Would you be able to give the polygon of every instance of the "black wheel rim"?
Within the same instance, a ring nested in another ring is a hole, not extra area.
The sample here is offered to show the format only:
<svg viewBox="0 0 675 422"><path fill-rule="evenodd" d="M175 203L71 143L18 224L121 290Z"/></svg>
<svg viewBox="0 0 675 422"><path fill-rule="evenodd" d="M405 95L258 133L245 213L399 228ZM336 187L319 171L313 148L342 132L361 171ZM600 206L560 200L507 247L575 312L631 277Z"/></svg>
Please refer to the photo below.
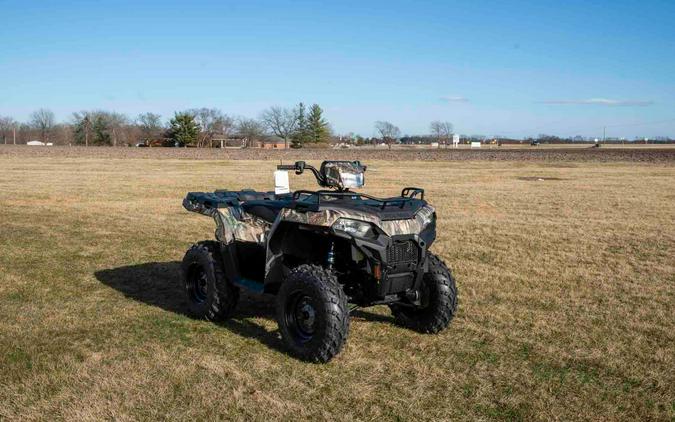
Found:
<svg viewBox="0 0 675 422"><path fill-rule="evenodd" d="M190 299L195 303L202 304L207 301L208 291L208 280L205 272L201 266L197 265L193 265L189 272L187 282L187 288Z"/></svg>
<svg viewBox="0 0 675 422"><path fill-rule="evenodd" d="M313 337L317 326L317 309L311 297L307 295L298 292L289 296L285 308L285 314L286 324L296 341L303 343L310 341Z"/></svg>

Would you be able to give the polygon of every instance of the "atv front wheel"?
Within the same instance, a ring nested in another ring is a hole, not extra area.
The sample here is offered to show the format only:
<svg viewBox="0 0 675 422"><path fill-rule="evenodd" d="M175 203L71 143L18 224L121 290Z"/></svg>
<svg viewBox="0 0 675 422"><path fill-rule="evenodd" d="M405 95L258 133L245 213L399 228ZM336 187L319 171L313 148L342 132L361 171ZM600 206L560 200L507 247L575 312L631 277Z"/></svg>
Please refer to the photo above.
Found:
<svg viewBox="0 0 675 422"><path fill-rule="evenodd" d="M183 259L181 267L181 278L185 291L190 313L195 317L215 321L220 321L229 317L238 300L239 294L239 289L227 280L224 273L218 241L204 241L193 245L186 253Z"/></svg>
<svg viewBox="0 0 675 422"><path fill-rule="evenodd" d="M429 271L424 274L421 295L422 306L418 307L396 304L389 305L397 321L402 325L423 333L438 333L447 327L454 316L457 308L457 290L455 281L446 265L436 255L429 253Z"/></svg>
<svg viewBox="0 0 675 422"><path fill-rule="evenodd" d="M347 339L349 326L349 315L346 296L335 275L320 266L306 264L293 269L281 286L277 296L277 318L283 341L294 354L304 360L315 362L326 362L333 358L342 348Z"/></svg>

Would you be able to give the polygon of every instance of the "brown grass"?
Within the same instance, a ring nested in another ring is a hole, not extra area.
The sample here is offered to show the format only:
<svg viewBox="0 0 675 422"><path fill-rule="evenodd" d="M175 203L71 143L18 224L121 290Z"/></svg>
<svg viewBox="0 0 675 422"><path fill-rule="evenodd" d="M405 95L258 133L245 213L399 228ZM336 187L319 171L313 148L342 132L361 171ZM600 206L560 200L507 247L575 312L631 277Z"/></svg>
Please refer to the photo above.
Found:
<svg viewBox="0 0 675 422"><path fill-rule="evenodd" d="M378 307L355 313L346 349L327 366L300 362L284 353L273 316L273 298L244 297L233 320L221 325L186 318L177 280L178 262L190 243L213 236L213 222L183 210L180 204L186 191L230 187L270 188L274 162L0 157L0 420L62 419L256 419L550 420L674 419L675 413L675 166L631 163L431 162L369 162L368 192L395 195L403 185L424 186L439 215L439 237L433 248L455 271L460 293L460 311L448 330L437 336L421 335L393 325L388 308ZM312 187L308 177L292 180L295 188Z"/></svg>

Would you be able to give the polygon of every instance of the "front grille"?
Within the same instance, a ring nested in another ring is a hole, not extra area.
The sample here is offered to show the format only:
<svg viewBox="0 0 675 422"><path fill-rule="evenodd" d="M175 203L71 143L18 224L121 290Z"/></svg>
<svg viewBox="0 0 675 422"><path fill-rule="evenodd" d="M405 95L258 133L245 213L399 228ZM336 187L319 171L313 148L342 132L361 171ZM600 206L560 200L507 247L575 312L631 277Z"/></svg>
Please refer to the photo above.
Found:
<svg viewBox="0 0 675 422"><path fill-rule="evenodd" d="M405 241L394 242L391 247L387 251L387 263L390 265L417 263L419 254L418 249L414 241L410 240Z"/></svg>

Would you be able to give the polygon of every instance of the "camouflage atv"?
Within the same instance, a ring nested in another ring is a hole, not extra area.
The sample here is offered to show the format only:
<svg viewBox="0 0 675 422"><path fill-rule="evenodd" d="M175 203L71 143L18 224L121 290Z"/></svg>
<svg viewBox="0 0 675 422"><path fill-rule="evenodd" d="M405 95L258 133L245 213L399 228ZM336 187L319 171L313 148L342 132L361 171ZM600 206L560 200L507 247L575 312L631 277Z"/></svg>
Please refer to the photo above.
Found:
<svg viewBox="0 0 675 422"><path fill-rule="evenodd" d="M185 209L212 217L216 224L215 241L203 241L192 246L186 253L181 266L182 278L190 310L195 316L212 320L221 320L230 316L237 302L240 289L276 295L276 314L283 341L296 356L309 361L327 362L341 350L348 336L350 304L352 308L388 304L399 323L425 333L436 333L447 327L454 315L457 305L455 281L446 265L429 250L436 236L436 215L433 207L424 200L424 189L405 187L399 197L379 198L349 190L363 186L366 167L357 161L323 161L319 170L300 161L292 165L278 165L276 171L286 178L286 186L280 186L273 192L218 190L212 193L189 192L183 202ZM289 169L299 175L310 170L323 190L290 192L287 183Z"/></svg>

